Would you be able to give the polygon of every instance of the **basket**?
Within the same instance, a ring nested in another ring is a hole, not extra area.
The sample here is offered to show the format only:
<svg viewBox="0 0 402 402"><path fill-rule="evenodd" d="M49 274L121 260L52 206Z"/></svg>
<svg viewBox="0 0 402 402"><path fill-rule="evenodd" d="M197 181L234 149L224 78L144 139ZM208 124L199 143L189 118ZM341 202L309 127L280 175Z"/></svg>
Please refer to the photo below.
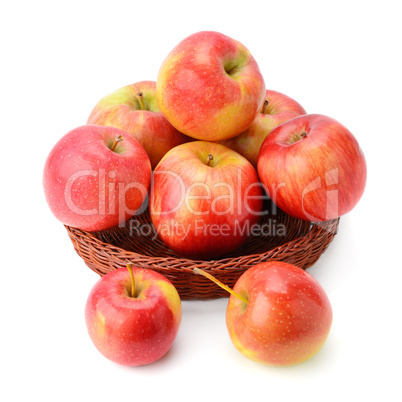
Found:
<svg viewBox="0 0 402 402"><path fill-rule="evenodd" d="M340 218L316 224L294 218L275 207L273 212L271 206L260 220L258 233L251 234L246 243L235 252L222 258L208 261L183 258L177 255L158 238L151 222L148 210L139 215L133 217L123 226L99 232L89 232L68 226L65 226L75 249L90 269L102 276L112 270L123 267L130 262L135 266L155 270L168 278L176 288L182 300L203 299L203 300L227 297L228 293L209 280L192 272L195 267L205 270L227 285L233 287L238 278L249 268L258 263L271 260L288 262L305 269L313 265L327 248L337 233Z"/></svg>

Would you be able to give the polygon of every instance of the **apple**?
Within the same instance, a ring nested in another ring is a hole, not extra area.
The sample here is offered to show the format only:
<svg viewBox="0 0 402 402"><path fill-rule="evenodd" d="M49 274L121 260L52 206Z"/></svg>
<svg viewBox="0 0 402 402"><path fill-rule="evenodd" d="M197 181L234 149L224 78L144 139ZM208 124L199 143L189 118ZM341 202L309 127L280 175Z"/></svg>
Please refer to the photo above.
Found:
<svg viewBox="0 0 402 402"><path fill-rule="evenodd" d="M234 150L239 153L251 162L254 167L257 168L257 159L260 148L264 140L276 126L299 115L306 114L305 110L297 101L282 93L272 90L266 90L264 103L257 117L247 129L236 137L220 141L220 143Z"/></svg>
<svg viewBox="0 0 402 402"><path fill-rule="evenodd" d="M137 267L128 264L127 268L121 268L111 271L102 277L94 286L89 294L85 308L85 317L87 329L91 340L100 353L113 362L128 366L137 366L149 364L158 360L168 352L174 342L180 326L182 313L180 298L176 289L166 277L154 271Z"/></svg>
<svg viewBox="0 0 402 402"><path fill-rule="evenodd" d="M191 35L184 39L169 53L160 68L157 79L157 101L160 109L173 126L183 133L196 139L210 141L217 141L236 136L249 127L261 110L265 94L265 83L256 61L245 46L239 42L218 32L208 31L203 31Z"/></svg>
<svg viewBox="0 0 402 402"><path fill-rule="evenodd" d="M234 151L220 144L203 141L194 141L175 147L166 154L154 171L153 182L151 186L149 208L151 219L156 231L163 242L179 255L191 258L210 259L226 254L236 249L245 242L258 223L262 212L263 193L256 171L246 159Z"/></svg>
<svg viewBox="0 0 402 402"><path fill-rule="evenodd" d="M151 162L152 169L154 169L159 161L168 150L178 145L193 140L174 128L167 120L160 111L156 99L156 81L141 81L121 88L106 96L98 102L90 114L87 123L108 126L113 126L124 130L129 133L141 143L147 152Z"/></svg>
<svg viewBox="0 0 402 402"><path fill-rule="evenodd" d="M257 264L243 273L239 278L232 290L202 270L195 268L193 273L205 275L231 293L226 310L226 324L230 338L235 347L245 356L252 360L272 366L289 366L301 363L316 355L324 344L329 334L332 322L332 310L330 302L324 290L315 278L302 269L294 265L283 262L275 262L271 261Z"/></svg>
<svg viewBox="0 0 402 402"><path fill-rule="evenodd" d="M365 157L356 139L350 131L336 120L327 116L316 114L308 114L296 117L276 127L264 141L259 152L257 167L259 176L273 202L281 209L290 215L297 218L313 222L320 222L337 218L352 210L361 198L365 188L367 173Z"/></svg>
<svg viewBox="0 0 402 402"><path fill-rule="evenodd" d="M137 213L147 197L151 179L151 166L147 153L140 143L123 130L117 128L94 125L84 125L71 130L59 140L50 152L45 163L43 175L43 184L45 196L48 204L55 217L66 225L89 231L100 231L123 223L131 216Z"/></svg>

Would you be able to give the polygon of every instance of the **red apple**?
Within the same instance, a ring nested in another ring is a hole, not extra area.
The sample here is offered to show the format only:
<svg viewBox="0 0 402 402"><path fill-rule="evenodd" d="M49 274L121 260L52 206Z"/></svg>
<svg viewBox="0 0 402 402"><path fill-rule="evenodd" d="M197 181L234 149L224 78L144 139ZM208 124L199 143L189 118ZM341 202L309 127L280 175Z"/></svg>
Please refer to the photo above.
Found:
<svg viewBox="0 0 402 402"><path fill-rule="evenodd" d="M107 358L116 363L129 366L136 366L148 364L156 361L166 354L173 344L179 329L182 315L180 298L175 288L167 278L154 271L135 267L133 270L128 263L129 270L122 268L109 272L100 279L91 290L85 308L85 319L89 335L96 348Z"/></svg>
<svg viewBox="0 0 402 402"><path fill-rule="evenodd" d="M85 125L72 130L60 139L49 154L44 167L43 183L46 199L53 214L64 224L89 231L100 231L121 224L138 211L147 197L151 178L151 166L147 153L140 143L127 133L117 128L92 125Z"/></svg>
<svg viewBox="0 0 402 402"><path fill-rule="evenodd" d="M142 81L121 88L101 99L93 109L88 119L88 124L93 124L118 127L128 132L143 145L149 156L151 164L153 170L159 161L168 150L180 144L190 141L191 139L178 131L170 124L160 111L156 101L156 81Z"/></svg>
<svg viewBox="0 0 402 402"><path fill-rule="evenodd" d="M220 144L201 141L194 141L175 147L165 155L154 171L154 181L151 187L149 208L152 221L159 236L177 254L192 258L211 259L231 252L244 243L259 220L262 208L262 191L256 171L246 159L234 151Z"/></svg>
<svg viewBox="0 0 402 402"><path fill-rule="evenodd" d="M162 112L166 117L179 131L197 139L209 141L215 141L233 137L247 129L257 116L263 104L265 93L265 84L257 63L246 47L239 42L218 32L204 31L190 35L182 41L171 51L162 64L157 79L157 102Z"/></svg>
<svg viewBox="0 0 402 402"><path fill-rule="evenodd" d="M276 205L287 213L297 218L314 222L324 221L337 218L352 210L360 199L365 189L367 172L365 158L356 139L348 129L331 117L315 114L296 117L278 126L271 133L264 141L261 147L258 158L258 171L260 179L265 186L271 198Z"/></svg>
<svg viewBox="0 0 402 402"><path fill-rule="evenodd" d="M257 159L260 148L264 140L276 126L299 115L306 114L305 110L298 102L284 94L271 90L266 90L265 100L260 112L257 117L245 131L233 138L221 141L220 143L234 150L239 153L251 162L254 167L257 168Z"/></svg>
<svg viewBox="0 0 402 402"><path fill-rule="evenodd" d="M232 291L212 278L210 278L232 293L229 300L226 313L226 323L230 338L235 347L244 355L252 360L274 366L288 366L302 363L315 355L323 346L328 336L332 322L332 309L328 298L323 288L309 273L294 265L282 262L266 262L260 263L249 269L238 279ZM203 271L195 268L194 272L206 276Z"/></svg>

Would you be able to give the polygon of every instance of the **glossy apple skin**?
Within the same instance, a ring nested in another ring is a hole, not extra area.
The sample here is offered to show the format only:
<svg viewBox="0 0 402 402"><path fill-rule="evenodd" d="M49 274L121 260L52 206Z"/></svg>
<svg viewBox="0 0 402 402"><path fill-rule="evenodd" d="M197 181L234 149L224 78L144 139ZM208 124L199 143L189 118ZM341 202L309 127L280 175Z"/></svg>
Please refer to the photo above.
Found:
<svg viewBox="0 0 402 402"><path fill-rule="evenodd" d="M66 225L89 231L101 231L123 223L138 211L146 199L151 179L151 166L147 153L140 143L124 131L117 128L92 125L85 125L73 129L59 140L50 152L45 163L43 175L43 186L47 202L55 217ZM124 140L116 145L115 153L110 149L114 141L120 134Z"/></svg>
<svg viewBox="0 0 402 402"><path fill-rule="evenodd" d="M297 218L314 222L320 222L340 217L353 209L363 195L367 176L367 168L364 155L356 139L350 131L336 120L327 116L315 114L307 114L292 119L280 125L264 140L259 153L257 167L260 179L265 186L271 198L276 205L287 213ZM304 131L305 137L301 136Z"/></svg>
<svg viewBox="0 0 402 402"><path fill-rule="evenodd" d="M167 120L160 111L156 101L156 81L141 81L136 83L123 87L104 97L96 104L89 117L87 123L121 128L129 133L142 144L147 152L151 162L152 169L154 169L162 157L172 148L178 145L193 140L174 128ZM142 106L137 95L143 93L143 98L144 106Z"/></svg>
<svg viewBox="0 0 402 402"><path fill-rule="evenodd" d="M178 146L168 152L155 169L150 194L149 212L154 226L160 238L177 254L191 258L210 259L218 257L237 249L247 240L251 227L260 220L262 208L262 191L256 171L250 163L239 154L220 144L202 141L195 141ZM208 167L208 155L213 155L213 160Z"/></svg>
<svg viewBox="0 0 402 402"><path fill-rule="evenodd" d="M272 90L266 90L264 102L266 101L268 104L262 107L260 112L257 117L246 130L237 136L226 140L220 141L220 143L234 150L239 153L251 162L253 166L257 169L257 161L260 148L264 140L275 127L290 119L300 115L306 114L305 110L297 101L282 93Z"/></svg>
<svg viewBox="0 0 402 402"><path fill-rule="evenodd" d="M88 333L93 343L102 355L116 363L128 366L137 366L149 364L158 360L168 352L172 345L179 330L182 314L180 298L175 288L167 278L154 271L133 267L134 278L136 289L136 298L130 297L131 285L130 274L126 268L119 268L104 275L93 287L88 297L85 309L85 317Z"/></svg>
<svg viewBox="0 0 402 402"><path fill-rule="evenodd" d="M235 296L231 295L228 304L226 315L226 322L229 335L235 347L244 355L252 360L274 366L289 366L301 363L312 357L322 348L329 334L332 322L332 309L329 299L322 287L310 274L298 267L282 262L268 262L258 264L246 271L238 280L232 290L249 300L247 305Z"/></svg>
<svg viewBox="0 0 402 402"><path fill-rule="evenodd" d="M210 31L202 31L189 36L179 43L168 55L160 68L157 80L157 101L161 111L166 117L180 132L197 139L209 141L216 141L236 136L247 128L257 116L263 104L265 93L265 85L263 77L255 60L246 47L239 42L221 33Z"/></svg>

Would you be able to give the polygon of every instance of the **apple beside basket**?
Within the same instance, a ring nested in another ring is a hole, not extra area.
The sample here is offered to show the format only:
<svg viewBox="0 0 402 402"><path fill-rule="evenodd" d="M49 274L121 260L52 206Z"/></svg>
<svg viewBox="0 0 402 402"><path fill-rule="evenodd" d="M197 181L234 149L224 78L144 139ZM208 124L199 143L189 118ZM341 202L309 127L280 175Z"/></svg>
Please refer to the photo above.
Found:
<svg viewBox="0 0 402 402"><path fill-rule="evenodd" d="M337 233L340 218L318 223L313 223L291 217L268 202L265 208L269 213L265 214L260 221L261 230L257 235L251 236L244 245L233 253L222 258L208 261L187 259L174 254L156 235L151 222L148 210L131 218L124 227L116 227L98 232L89 232L69 226L65 226L74 248L90 269L102 276L112 270L123 267L128 263L144 268L152 269L166 276L176 288L182 300L201 299L205 300L229 296L227 292L214 284L193 273L194 268L201 268L232 288L240 276L249 268L258 263L270 260L287 262L305 269L313 265L327 248Z"/></svg>

